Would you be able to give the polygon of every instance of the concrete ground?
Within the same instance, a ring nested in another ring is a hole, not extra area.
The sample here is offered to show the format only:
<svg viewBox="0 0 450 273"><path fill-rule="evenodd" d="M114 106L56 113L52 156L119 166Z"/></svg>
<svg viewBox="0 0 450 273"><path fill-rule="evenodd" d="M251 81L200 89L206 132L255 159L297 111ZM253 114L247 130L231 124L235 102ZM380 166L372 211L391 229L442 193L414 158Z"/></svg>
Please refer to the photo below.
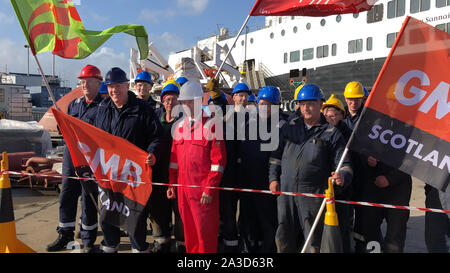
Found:
<svg viewBox="0 0 450 273"><path fill-rule="evenodd" d="M58 224L58 213L59 203L58 194L54 189L42 190L38 190L26 188L13 188L13 200L17 237L37 252L40 253L45 253L46 246L57 238L56 228ZM408 227L405 250L406 253L427 253L424 238L424 212L416 211L411 211ZM418 181L414 181L411 201L409 206L420 207L425 207L424 183ZM122 237L119 252L125 253L131 252L131 248L128 237ZM102 239L102 234L100 230L96 243L98 245ZM74 252L79 250L69 250L61 251L61 253ZM152 241L151 236L148 236L148 242ZM76 240L81 244L81 239Z"/></svg>

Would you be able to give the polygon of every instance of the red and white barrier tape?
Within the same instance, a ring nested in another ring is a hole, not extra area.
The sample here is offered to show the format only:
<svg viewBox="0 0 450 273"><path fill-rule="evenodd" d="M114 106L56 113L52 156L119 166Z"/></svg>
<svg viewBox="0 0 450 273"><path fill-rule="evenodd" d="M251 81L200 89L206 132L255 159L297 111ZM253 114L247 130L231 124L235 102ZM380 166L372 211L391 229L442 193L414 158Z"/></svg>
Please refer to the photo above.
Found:
<svg viewBox="0 0 450 273"><path fill-rule="evenodd" d="M240 188L220 187L206 187L198 185L169 184L165 183L149 182L145 182L125 181L105 179L101 179L101 181L109 181L122 183L145 184L149 183L153 185L162 186L182 187L197 188L203 188L219 190L235 191L240 192L256 193L260 193L276 195L297 196L319 198L326 198L325 194L302 193L286 192L273 192L269 190L244 189ZM335 202L340 203L346 204L367 206L374 207L386 208L401 209L406 210L427 212L446 213L450 213L450 210L446 210L430 208L421 208L417 207L383 204L368 202L347 201L343 200L334 200ZM40 177L59 178L63 178L79 180L97 180L97 179L78 177L73 177L58 175L48 175L44 174L20 172L9 171L0 171L0 175L5 174L12 175L33 176ZM331 202L333 201L327 198L327 203Z"/></svg>

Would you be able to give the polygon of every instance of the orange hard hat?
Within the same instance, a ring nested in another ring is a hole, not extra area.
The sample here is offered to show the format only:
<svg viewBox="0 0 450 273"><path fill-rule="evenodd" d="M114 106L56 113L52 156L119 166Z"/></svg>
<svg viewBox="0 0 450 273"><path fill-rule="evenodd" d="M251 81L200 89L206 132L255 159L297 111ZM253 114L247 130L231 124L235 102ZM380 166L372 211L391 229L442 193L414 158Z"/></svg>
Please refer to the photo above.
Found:
<svg viewBox="0 0 450 273"><path fill-rule="evenodd" d="M100 80L103 80L103 78L100 71L96 66L90 65L86 65L81 71L79 76L78 77L79 79L86 78L96 78Z"/></svg>

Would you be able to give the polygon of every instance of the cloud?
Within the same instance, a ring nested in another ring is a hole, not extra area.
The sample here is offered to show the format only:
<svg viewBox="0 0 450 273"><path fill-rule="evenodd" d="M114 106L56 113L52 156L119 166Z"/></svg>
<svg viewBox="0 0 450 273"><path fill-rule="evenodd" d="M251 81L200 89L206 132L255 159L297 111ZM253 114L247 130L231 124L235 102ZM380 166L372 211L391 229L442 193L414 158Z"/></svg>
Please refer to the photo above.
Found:
<svg viewBox="0 0 450 273"><path fill-rule="evenodd" d="M159 50L161 55L168 60L169 53L170 54L179 51L186 48L186 44L184 40L180 37L168 32L165 32L159 35L150 34L149 37L149 42L153 42L158 50Z"/></svg>
<svg viewBox="0 0 450 273"><path fill-rule="evenodd" d="M55 56L55 69L56 75L60 76L65 82L65 85L74 88L78 81L77 76L83 67L89 64L97 66L101 70L103 77L109 69L116 66L122 68L125 72L129 73L129 57L128 53L123 53L117 52L113 49L106 46L102 47L85 59L79 60L66 59ZM27 73L27 52L22 43L18 43L8 39L0 39L0 72L5 72L6 68L8 72ZM45 74L50 75L52 72L52 68L53 58L51 52L45 52L37 55ZM30 51L30 74L40 74L34 59Z"/></svg>
<svg viewBox="0 0 450 273"><path fill-rule="evenodd" d="M173 9L159 10L158 10L142 9L138 16L138 20L145 21L157 24L158 23L172 17L176 15L176 13Z"/></svg>
<svg viewBox="0 0 450 273"><path fill-rule="evenodd" d="M0 24L12 24L14 21L14 17L6 14L0 11Z"/></svg>
<svg viewBox="0 0 450 273"><path fill-rule="evenodd" d="M206 8L210 0L176 0L177 8L157 9L158 10L150 9L142 9L138 16L138 20L145 21L157 24L163 22L168 19L181 14L186 15L192 16L201 14Z"/></svg>
<svg viewBox="0 0 450 273"><path fill-rule="evenodd" d="M90 14L93 19L98 22L104 22L109 21L109 17L107 16L103 16L97 13L93 12L90 13Z"/></svg>
<svg viewBox="0 0 450 273"><path fill-rule="evenodd" d="M177 0L177 3L178 7L182 8L187 14L192 15L197 15L202 13L206 8L208 4L209 0Z"/></svg>

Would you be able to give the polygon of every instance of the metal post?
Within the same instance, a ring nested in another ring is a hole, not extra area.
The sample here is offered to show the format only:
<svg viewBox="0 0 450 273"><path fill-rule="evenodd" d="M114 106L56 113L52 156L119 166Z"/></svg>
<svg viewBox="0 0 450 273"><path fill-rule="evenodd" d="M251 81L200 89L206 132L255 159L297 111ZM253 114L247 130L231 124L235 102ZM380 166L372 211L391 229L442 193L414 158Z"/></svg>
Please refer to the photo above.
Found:
<svg viewBox="0 0 450 273"><path fill-rule="evenodd" d="M34 57L37 64L42 77L44 81L44 83L47 88L49 94L56 109L59 110L61 109L57 106L55 98L49 84L47 79L38 60L36 55L33 54Z"/></svg>
<svg viewBox="0 0 450 273"><path fill-rule="evenodd" d="M29 47L28 45L24 45L24 46L27 50L27 76L29 76Z"/></svg>
<svg viewBox="0 0 450 273"><path fill-rule="evenodd" d="M312 236L317 226L325 207L326 203L326 198L324 198L318 213L312 226L309 234L302 249L301 253L305 253L307 248L309 245L312 238ZM346 147L341 157L338 165L335 171L336 172L338 172L339 171L348 152L348 147Z"/></svg>
<svg viewBox="0 0 450 273"><path fill-rule="evenodd" d="M215 79L217 79L224 65L236 44L238 39L240 36L244 28L249 20L251 15L249 14L244 22L237 35L233 43L233 44L227 53L224 60L223 61L221 65L217 71L216 76L215 74Z"/></svg>
<svg viewBox="0 0 450 273"><path fill-rule="evenodd" d="M52 74L54 78L55 76L55 56L56 55L52 54L53 59L52 70Z"/></svg>
<svg viewBox="0 0 450 273"><path fill-rule="evenodd" d="M359 118L346 145L345 149L343 153L337 168L335 172L338 172L348 152L350 144L351 144L354 138L355 134L359 127L361 120L365 113L367 108L363 106L363 109ZM325 207L326 201L326 199L324 199L321 207L313 225L306 241L302 250L303 254L306 250L307 246L309 245L312 235L318 222Z"/></svg>

